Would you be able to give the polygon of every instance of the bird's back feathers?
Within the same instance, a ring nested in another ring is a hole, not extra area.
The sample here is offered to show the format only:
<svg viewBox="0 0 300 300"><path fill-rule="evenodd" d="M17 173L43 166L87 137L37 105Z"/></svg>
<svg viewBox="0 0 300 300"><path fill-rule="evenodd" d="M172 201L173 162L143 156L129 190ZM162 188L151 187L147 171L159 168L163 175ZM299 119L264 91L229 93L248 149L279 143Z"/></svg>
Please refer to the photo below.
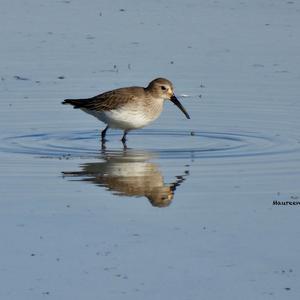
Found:
<svg viewBox="0 0 300 300"><path fill-rule="evenodd" d="M67 99L62 102L62 104L71 104L74 108L78 108L91 110L96 111L105 111L119 108L127 104L136 98L139 98L140 95L145 93L144 89L140 87L131 87L129 88L122 88L111 91L106 92L91 98L83 99Z"/></svg>

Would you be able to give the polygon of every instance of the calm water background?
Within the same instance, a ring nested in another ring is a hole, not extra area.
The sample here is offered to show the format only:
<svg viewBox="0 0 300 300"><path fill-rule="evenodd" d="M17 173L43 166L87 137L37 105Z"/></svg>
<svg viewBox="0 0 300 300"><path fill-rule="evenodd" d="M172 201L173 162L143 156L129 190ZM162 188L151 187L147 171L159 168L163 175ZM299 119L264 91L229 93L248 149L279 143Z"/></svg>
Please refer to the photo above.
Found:
<svg viewBox="0 0 300 300"><path fill-rule="evenodd" d="M2 0L0 12L0 63L1 67L0 152L0 206L0 299L167 299L299 299L300 248L299 206L272 206L273 201L300 201L300 125L299 118L300 42L300 4L296 1L125 1L14 1ZM128 151L124 152L119 141L121 132L111 130L106 152L99 149L98 132L104 126L88 115L60 104L64 98L88 97L113 88L134 85L145 85L159 75L173 80L177 95L192 117L189 121L173 104L167 103L160 119L147 128L129 135Z"/></svg>

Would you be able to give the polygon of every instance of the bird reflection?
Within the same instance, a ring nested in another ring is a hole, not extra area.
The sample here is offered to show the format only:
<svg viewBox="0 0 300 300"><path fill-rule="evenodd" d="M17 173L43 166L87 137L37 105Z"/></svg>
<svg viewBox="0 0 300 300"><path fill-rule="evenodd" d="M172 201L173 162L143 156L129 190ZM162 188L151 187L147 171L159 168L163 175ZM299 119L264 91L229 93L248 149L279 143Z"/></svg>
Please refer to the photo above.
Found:
<svg viewBox="0 0 300 300"><path fill-rule="evenodd" d="M79 180L89 182L105 188L115 194L120 196L145 197L149 200L152 205L156 207L165 207L169 206L173 199L176 188L185 180L189 173L186 169L182 175L175 176L174 182L166 184L157 164L150 161L155 155L149 152L126 149L121 152L108 152L103 150L101 158L104 161L85 163L80 166L81 170L73 172L63 172L63 176L70 178L79 177Z"/></svg>

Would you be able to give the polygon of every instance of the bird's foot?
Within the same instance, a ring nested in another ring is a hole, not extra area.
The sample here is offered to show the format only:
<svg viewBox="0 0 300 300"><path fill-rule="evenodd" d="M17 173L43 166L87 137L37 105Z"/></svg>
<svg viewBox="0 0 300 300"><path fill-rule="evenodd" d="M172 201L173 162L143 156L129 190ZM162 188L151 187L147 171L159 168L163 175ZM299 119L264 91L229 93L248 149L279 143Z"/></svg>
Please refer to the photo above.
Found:
<svg viewBox="0 0 300 300"><path fill-rule="evenodd" d="M126 143L127 139L126 138L122 138L121 140L123 145L123 149L127 149L127 144Z"/></svg>
<svg viewBox="0 0 300 300"><path fill-rule="evenodd" d="M107 140L106 139L102 139L101 142L101 150L106 150L106 142Z"/></svg>

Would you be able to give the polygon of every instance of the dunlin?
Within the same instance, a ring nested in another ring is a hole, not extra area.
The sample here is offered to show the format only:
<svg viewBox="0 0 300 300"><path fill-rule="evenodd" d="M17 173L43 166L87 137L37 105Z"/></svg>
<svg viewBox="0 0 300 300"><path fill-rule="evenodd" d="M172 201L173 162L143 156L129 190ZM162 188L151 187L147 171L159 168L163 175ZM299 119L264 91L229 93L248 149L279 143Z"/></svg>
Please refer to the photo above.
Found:
<svg viewBox="0 0 300 300"><path fill-rule="evenodd" d="M162 111L164 100L169 100L175 104L185 115L189 119L190 119L189 115L177 98L175 97L172 83L168 80L163 78L157 78L150 82L146 88L133 86L131 87L121 88L106 92L91 98L83 99L67 99L62 102L62 104L71 104L75 108L79 108L85 112L92 115L106 124L108 124L101 134L103 144L108 128L115 128L125 130L122 139L123 144L125 145L127 133L131 130L141 128L147 125L159 117Z"/></svg>

